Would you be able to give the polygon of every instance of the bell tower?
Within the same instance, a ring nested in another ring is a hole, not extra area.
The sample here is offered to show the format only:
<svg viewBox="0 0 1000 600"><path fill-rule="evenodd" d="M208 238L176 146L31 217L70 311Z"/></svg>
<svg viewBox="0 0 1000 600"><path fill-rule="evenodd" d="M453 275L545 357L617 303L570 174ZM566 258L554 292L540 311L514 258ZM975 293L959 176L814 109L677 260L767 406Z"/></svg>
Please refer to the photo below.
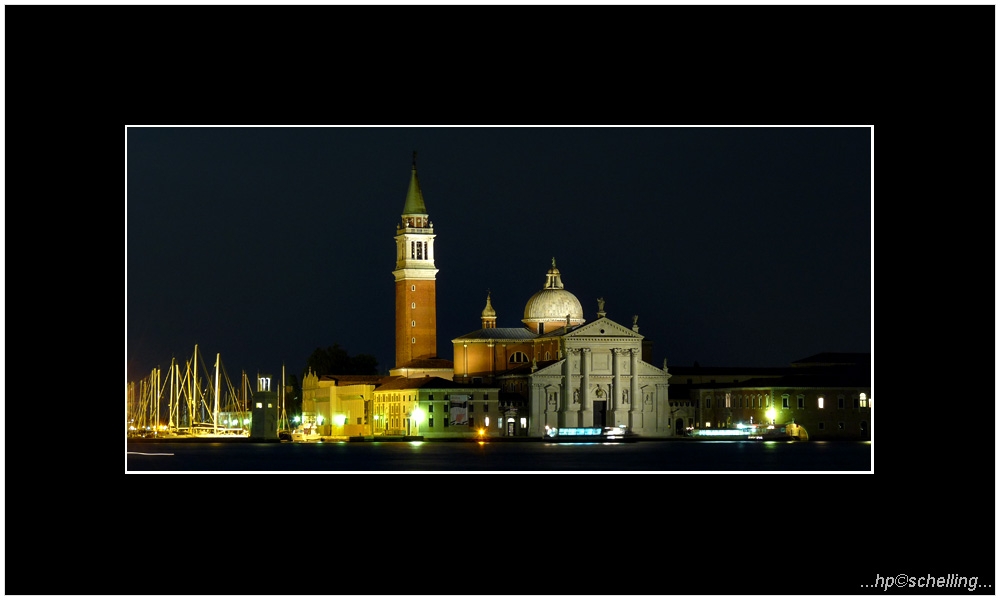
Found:
<svg viewBox="0 0 1000 600"><path fill-rule="evenodd" d="M414 151L410 182L400 222L396 229L396 260L393 274L395 281L395 367L400 367L416 359L437 357L436 338L436 275L438 271L434 263L434 234L433 225L428 216L418 178L416 164L416 153Z"/></svg>

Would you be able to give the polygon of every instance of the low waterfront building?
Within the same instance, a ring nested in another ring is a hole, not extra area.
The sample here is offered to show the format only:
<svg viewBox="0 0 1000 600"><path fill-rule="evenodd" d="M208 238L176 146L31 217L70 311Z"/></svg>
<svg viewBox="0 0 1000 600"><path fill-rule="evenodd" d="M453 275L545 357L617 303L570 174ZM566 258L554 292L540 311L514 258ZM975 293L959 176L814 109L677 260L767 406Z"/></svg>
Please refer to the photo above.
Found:
<svg viewBox="0 0 1000 600"><path fill-rule="evenodd" d="M740 423L795 424L805 428L811 440L871 440L872 412L871 353L835 353L827 352L794 361L789 367L760 369L681 367L671 367L675 378L686 383L672 385L671 411L674 418L675 434L687 428L732 427Z"/></svg>

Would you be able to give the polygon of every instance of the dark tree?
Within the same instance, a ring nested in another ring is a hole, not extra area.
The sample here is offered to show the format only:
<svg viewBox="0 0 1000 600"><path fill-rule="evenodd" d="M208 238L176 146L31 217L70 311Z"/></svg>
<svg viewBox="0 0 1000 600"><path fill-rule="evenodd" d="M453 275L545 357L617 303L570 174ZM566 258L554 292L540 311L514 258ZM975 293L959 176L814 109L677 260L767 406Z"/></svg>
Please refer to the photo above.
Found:
<svg viewBox="0 0 1000 600"><path fill-rule="evenodd" d="M321 377L325 375L377 375L377 361L374 356L366 354L360 354L352 357L336 343L326 349L318 348L311 354L307 361L307 372L310 367L314 373Z"/></svg>

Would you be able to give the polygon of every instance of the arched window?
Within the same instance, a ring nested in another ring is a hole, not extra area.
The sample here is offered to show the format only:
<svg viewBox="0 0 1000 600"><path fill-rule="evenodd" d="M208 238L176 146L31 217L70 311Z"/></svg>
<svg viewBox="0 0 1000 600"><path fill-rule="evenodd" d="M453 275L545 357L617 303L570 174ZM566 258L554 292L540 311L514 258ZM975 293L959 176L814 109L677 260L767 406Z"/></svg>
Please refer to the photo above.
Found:
<svg viewBox="0 0 1000 600"><path fill-rule="evenodd" d="M511 363L524 363L528 362L527 355L523 352L518 351L511 354L509 361Z"/></svg>

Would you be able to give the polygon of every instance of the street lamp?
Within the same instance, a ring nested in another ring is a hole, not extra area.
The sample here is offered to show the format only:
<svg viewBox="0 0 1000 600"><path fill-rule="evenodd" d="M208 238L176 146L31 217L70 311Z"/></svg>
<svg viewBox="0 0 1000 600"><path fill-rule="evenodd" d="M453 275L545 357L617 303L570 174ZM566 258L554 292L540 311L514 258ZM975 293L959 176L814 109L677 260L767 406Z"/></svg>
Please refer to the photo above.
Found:
<svg viewBox="0 0 1000 600"><path fill-rule="evenodd" d="M418 407L415 407L412 412L412 416L414 427L414 435L419 435L419 422L423 419L425 414L423 410Z"/></svg>

